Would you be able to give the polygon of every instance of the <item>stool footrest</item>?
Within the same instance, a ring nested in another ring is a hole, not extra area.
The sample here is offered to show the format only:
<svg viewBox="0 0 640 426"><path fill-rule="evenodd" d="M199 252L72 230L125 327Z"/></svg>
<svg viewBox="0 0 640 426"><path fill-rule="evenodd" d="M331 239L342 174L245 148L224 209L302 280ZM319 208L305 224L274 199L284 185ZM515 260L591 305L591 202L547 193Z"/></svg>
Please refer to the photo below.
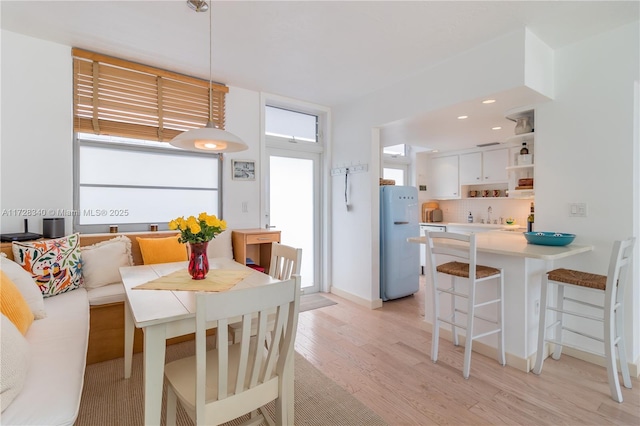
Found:
<svg viewBox="0 0 640 426"><path fill-rule="evenodd" d="M600 322L604 322L604 318L597 316L582 313L575 311L568 310L564 309L560 309L556 307L552 306L548 306L546 310L549 310L579 317L596 321Z"/></svg>

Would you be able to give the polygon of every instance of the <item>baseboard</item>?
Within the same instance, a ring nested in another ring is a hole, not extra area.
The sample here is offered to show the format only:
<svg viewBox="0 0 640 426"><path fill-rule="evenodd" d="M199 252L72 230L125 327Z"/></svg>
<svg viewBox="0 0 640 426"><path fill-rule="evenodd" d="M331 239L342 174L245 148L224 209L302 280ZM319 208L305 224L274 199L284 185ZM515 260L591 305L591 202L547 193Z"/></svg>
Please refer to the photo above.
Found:
<svg viewBox="0 0 640 426"><path fill-rule="evenodd" d="M576 358L599 366L606 367L604 357L599 356L591 353L568 347L563 347L562 354ZM528 372L532 370L536 359L536 353L526 359L507 352L505 354L507 365L524 372ZM473 351L492 358L496 358L496 348L478 341L475 341L473 345ZM634 362L628 362L629 371L632 378L640 378L640 357ZM441 328L440 333L440 337L453 343L453 337L450 329ZM545 351L544 355L545 359L553 352L553 345L547 344L545 347ZM461 346L465 346L466 336L459 335L459 342ZM433 327L431 323L426 322L428 331L433 332ZM618 369L620 368L618 359Z"/></svg>
<svg viewBox="0 0 640 426"><path fill-rule="evenodd" d="M382 307L382 299L372 300L367 300L358 296L353 295L353 294L337 288L332 286L329 292L340 297L362 306L366 307L370 309L377 309Z"/></svg>

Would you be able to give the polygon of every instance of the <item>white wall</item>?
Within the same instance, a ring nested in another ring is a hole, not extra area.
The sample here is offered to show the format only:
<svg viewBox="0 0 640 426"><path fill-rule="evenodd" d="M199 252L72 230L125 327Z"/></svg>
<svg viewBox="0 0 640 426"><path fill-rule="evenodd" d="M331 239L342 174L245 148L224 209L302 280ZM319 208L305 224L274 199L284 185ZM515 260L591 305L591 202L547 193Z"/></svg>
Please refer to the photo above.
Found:
<svg viewBox="0 0 640 426"><path fill-rule="evenodd" d="M397 84L374 93L354 102L336 107L333 111L334 124L332 166L371 161L368 173L353 174L353 208L348 211L344 208L343 186L333 177L331 246L332 266L332 286L339 291L350 294L374 305L379 298L379 281L375 273L378 267L377 250L379 238L378 221L378 163L372 164L379 155L379 146L372 146L372 128L387 123L423 112L437 109L471 99L521 86L524 82L525 31L521 30L488 42Z"/></svg>
<svg viewBox="0 0 640 426"><path fill-rule="evenodd" d="M72 162L73 132L72 64L70 47L31 38L2 30L1 35L2 60L1 71L2 99L0 141L1 192L0 207L4 213L1 218L1 232L20 232L23 228L23 217L29 217L29 231L41 232L43 215L40 210L73 208ZM33 209L31 213L13 215L13 209ZM65 225L68 231L72 226L72 218L68 216Z"/></svg>
<svg viewBox="0 0 640 426"><path fill-rule="evenodd" d="M638 193L640 182L632 180L638 164L634 154L639 142L634 132L634 124L639 118L634 115L634 83L640 79L640 26L637 22L555 51L555 100L536 108L536 226L540 229L558 230L577 234L576 243L595 245L595 251L558 262L559 266L606 274L613 239L625 239L634 234L634 221L637 229L640 213L634 209L633 200ZM640 313L638 309L640 290L636 271L636 279L630 292L626 294L625 313L626 338L632 361L637 361L640 354ZM587 218L569 218L567 205L571 202L587 203ZM640 250L637 242L635 250Z"/></svg>
<svg viewBox="0 0 640 426"><path fill-rule="evenodd" d="M223 175L223 215L230 228L256 228L260 226L260 209L261 189L260 184L261 168L260 145L261 135L260 112L261 106L260 93L236 87L231 87L226 97L226 129L239 137L249 145L249 150L237 153L229 153L224 156ZM256 161L256 181L234 181L232 178L231 159ZM247 212L242 212L242 202L247 202Z"/></svg>
<svg viewBox="0 0 640 426"><path fill-rule="evenodd" d="M2 175L0 209L73 209L73 84L71 47L45 41L2 30L1 38L2 54L1 76L2 90L0 166ZM240 137L249 145L249 150L225 156L223 171L223 215L230 228L251 228L260 226L259 202L260 196L259 169L256 181L232 181L231 176L231 158L256 160L259 168L260 116L260 98L258 92L232 87L227 95L226 128ZM25 213L15 217L2 215L1 232L20 232ZM37 214L30 218L30 231L41 232L42 217L51 215ZM67 233L72 231L72 216L67 216L65 222ZM248 212L242 213L242 201L248 201Z"/></svg>

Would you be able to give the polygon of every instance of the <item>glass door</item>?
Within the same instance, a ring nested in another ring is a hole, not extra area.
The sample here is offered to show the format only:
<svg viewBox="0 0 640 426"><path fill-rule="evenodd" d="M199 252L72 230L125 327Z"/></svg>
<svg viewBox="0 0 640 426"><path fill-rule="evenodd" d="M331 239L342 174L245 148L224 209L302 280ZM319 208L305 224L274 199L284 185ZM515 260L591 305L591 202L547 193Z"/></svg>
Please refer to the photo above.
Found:
<svg viewBox="0 0 640 426"><path fill-rule="evenodd" d="M281 231L281 243L287 245L302 249L301 274L303 293L311 293L319 291L320 247L320 154L314 153L272 148L268 148L267 195L268 204L266 212L267 226Z"/></svg>

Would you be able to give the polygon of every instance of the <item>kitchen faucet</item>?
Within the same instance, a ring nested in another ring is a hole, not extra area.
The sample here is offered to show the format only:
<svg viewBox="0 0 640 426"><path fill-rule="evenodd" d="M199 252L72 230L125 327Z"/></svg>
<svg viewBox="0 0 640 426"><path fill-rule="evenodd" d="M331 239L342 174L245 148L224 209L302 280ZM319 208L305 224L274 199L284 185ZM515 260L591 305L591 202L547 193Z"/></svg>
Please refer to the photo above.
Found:
<svg viewBox="0 0 640 426"><path fill-rule="evenodd" d="M492 208L490 205L488 208L488 214L487 223L491 223L491 218Z"/></svg>

